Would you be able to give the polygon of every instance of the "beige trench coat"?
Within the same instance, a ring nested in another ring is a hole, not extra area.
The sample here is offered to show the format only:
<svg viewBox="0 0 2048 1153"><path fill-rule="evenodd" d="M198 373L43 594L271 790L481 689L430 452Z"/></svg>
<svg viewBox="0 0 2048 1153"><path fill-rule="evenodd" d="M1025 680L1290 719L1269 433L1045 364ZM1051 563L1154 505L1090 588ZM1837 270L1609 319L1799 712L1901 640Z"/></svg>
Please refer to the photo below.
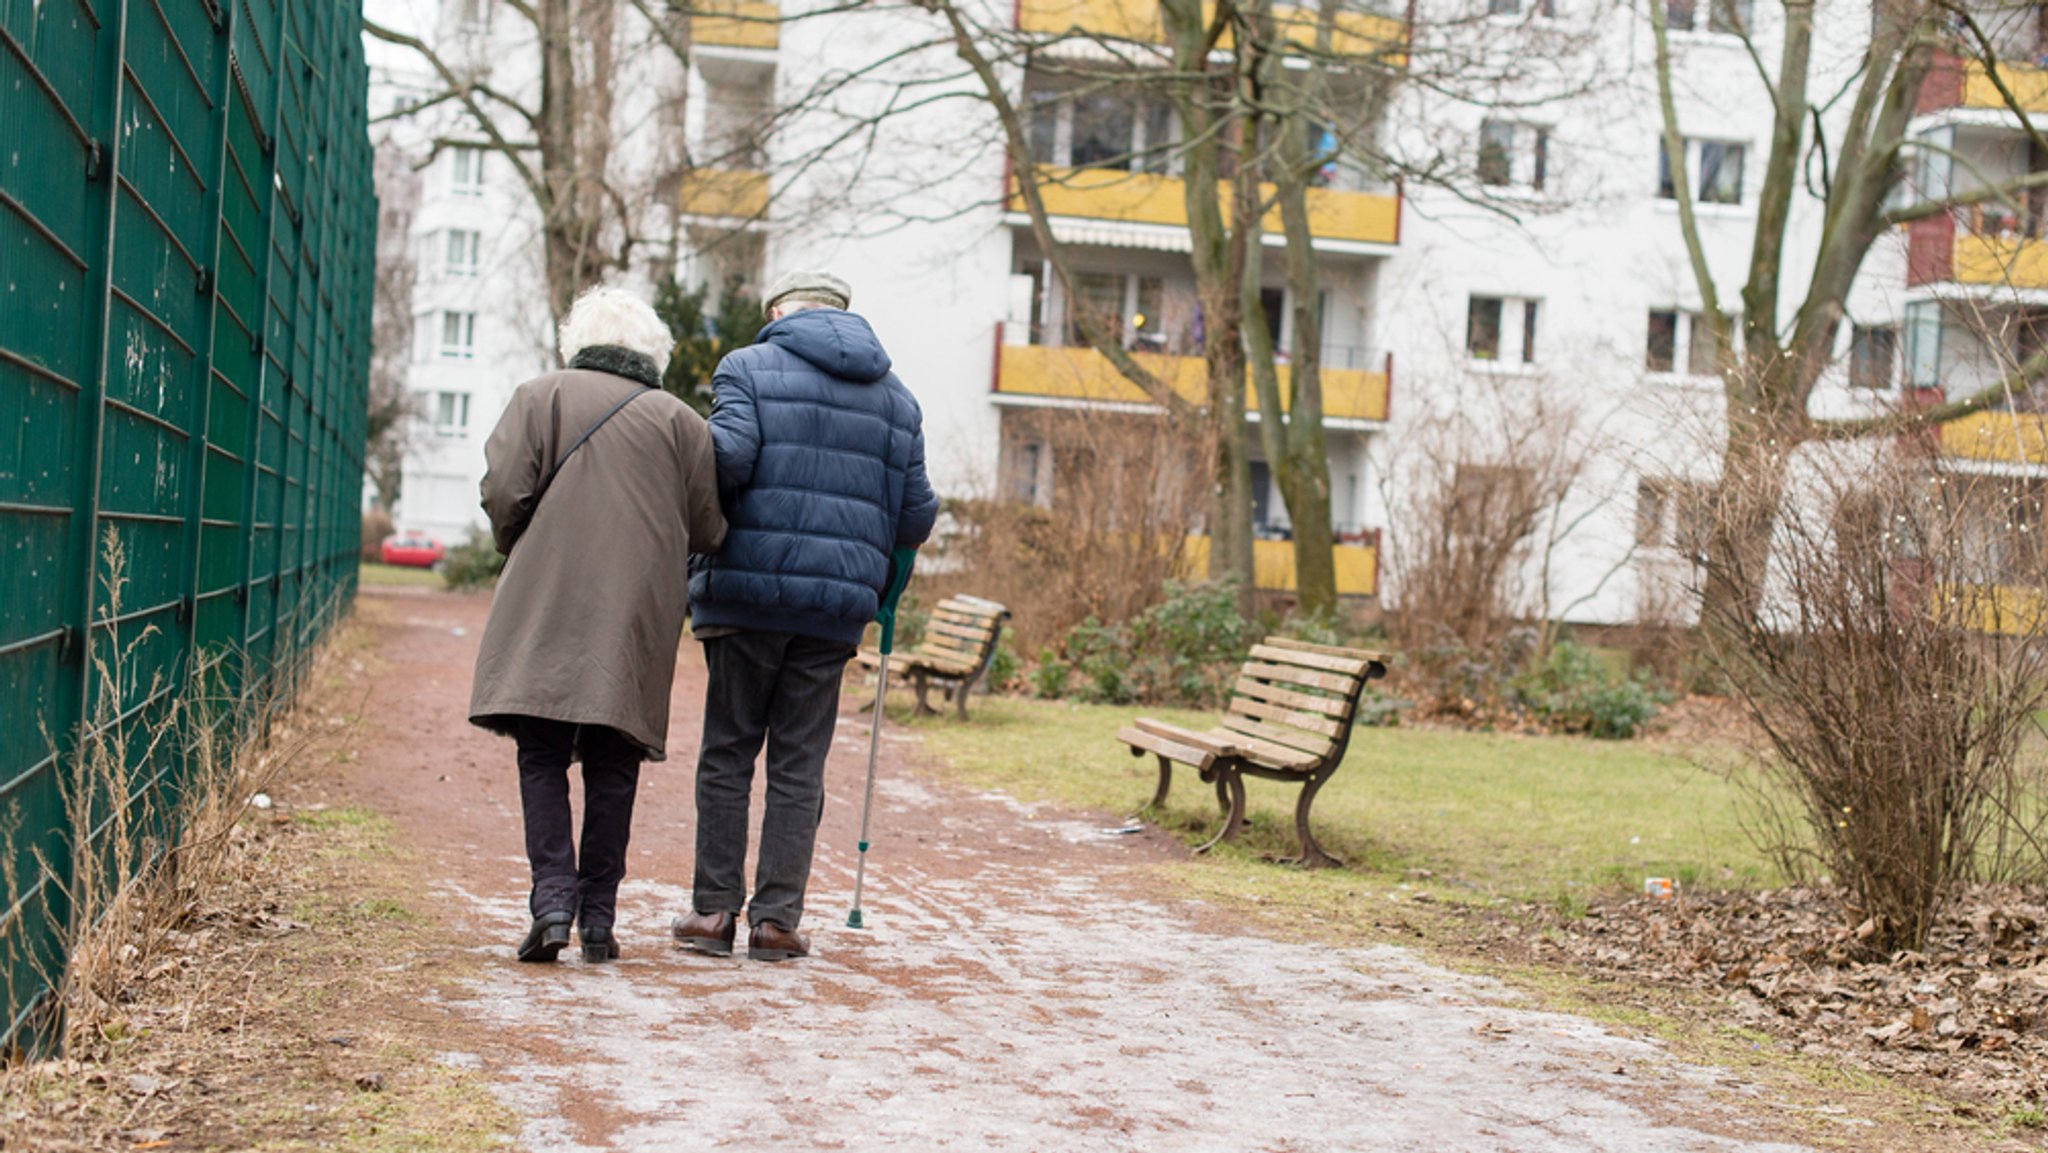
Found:
<svg viewBox="0 0 2048 1153"><path fill-rule="evenodd" d="M716 551L727 529L718 502L712 442L704 419L677 398L655 388L623 408L567 460L536 508L532 496L558 455L630 392L647 386L611 373L568 369L520 385L486 444L487 469L480 491L497 545L509 557L497 584L476 666L470 710L471 722L500 733L514 715L611 726L644 747L650 760L663 761L673 673L686 612L689 553Z"/></svg>

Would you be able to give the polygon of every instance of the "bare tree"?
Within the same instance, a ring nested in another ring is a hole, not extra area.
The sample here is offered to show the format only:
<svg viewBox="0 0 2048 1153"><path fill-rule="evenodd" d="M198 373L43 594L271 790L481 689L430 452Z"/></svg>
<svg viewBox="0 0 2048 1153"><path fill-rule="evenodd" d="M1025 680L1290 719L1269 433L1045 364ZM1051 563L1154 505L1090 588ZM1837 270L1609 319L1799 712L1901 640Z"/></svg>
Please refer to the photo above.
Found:
<svg viewBox="0 0 2048 1153"><path fill-rule="evenodd" d="M1886 0L1878 5L1848 82L1836 93L1815 89L1827 59L1816 53L1816 6L1809 0L1784 0L1781 53L1774 68L1760 55L1752 30L1731 13L1722 17L1749 47L1757 82L1770 98L1773 123L1737 322L1706 258L1673 90L1673 62L1665 3L1648 0L1663 141L1681 232L1714 346L1720 348L1727 435L1704 590L1706 617L1717 622L1753 618L1761 604L1760 576L1784 502L1787 465L1800 445L1815 441L1886 435L1939 424L2006 401L2048 368L2048 357L2034 356L1986 388L1948 402L1872 418L1822 423L1810 415L1809 400L1834 356L1849 293L1875 242L1893 229L1988 202L2012 205L2048 184L2048 171L1984 182L1972 191L1906 186L1917 159L1947 150L1907 133L1925 85L1938 66L1980 68L2037 151L2046 144L2006 78L2008 60L1973 6L1957 0ZM1822 220L1810 251L1794 252L1796 210L1805 189L1818 199ZM1804 266L1813 270L1796 304L1788 304L1787 272Z"/></svg>
<svg viewBox="0 0 2048 1153"><path fill-rule="evenodd" d="M405 158L388 139L376 151L376 188L380 206L373 299L365 462L379 508L390 516L402 497L403 470L417 403L407 387L407 370L411 358L414 322L412 300L416 269L410 222L420 200L420 180Z"/></svg>

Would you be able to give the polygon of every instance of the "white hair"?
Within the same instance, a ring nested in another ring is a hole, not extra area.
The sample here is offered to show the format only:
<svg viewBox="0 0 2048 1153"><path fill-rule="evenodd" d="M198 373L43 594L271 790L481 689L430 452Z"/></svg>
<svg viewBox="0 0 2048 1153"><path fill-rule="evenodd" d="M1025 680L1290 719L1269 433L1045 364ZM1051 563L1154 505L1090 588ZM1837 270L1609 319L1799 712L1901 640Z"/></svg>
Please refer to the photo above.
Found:
<svg viewBox="0 0 2048 1153"><path fill-rule="evenodd" d="M602 345L618 346L651 358L658 374L664 372L671 358L674 338L668 327L641 297L624 289L602 286L588 289L576 299L559 330L559 350L566 363L584 349Z"/></svg>

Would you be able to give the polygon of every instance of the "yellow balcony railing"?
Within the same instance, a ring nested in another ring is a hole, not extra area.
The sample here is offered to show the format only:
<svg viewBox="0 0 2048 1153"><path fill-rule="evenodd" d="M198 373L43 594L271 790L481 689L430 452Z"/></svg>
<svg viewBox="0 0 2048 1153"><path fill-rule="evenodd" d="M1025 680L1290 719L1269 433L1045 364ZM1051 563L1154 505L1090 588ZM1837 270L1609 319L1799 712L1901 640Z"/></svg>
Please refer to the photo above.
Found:
<svg viewBox="0 0 2048 1153"><path fill-rule="evenodd" d="M1041 195L1049 215L1184 227L1188 225L1184 182L1178 178L1154 173L1134 173L1108 169L1070 169L1041 166L1036 171ZM1398 244L1401 203L1399 196L1313 188L1307 192L1311 231L1317 239L1386 244ZM1275 236L1283 230L1277 207L1266 215L1262 227ZM1009 201L1012 211L1024 211L1023 195L1013 189ZM1225 218L1229 219L1229 191L1223 193Z"/></svg>
<svg viewBox="0 0 2048 1153"><path fill-rule="evenodd" d="M775 49L779 41L779 10L776 3L757 0L697 0L692 4L691 39L696 44L738 48Z"/></svg>
<svg viewBox="0 0 2048 1153"><path fill-rule="evenodd" d="M1000 345L995 389L997 394L1106 403L1149 404L1148 395L1119 373L1103 355L1093 349L1036 345ZM1388 413L1389 373L1324 367L1322 374L1325 418L1384 422ZM1189 403L1205 404L1207 397L1205 364L1200 357L1138 353L1136 359ZM1279 366L1283 397L1290 383L1287 365ZM1256 395L1247 387L1248 411L1258 412Z"/></svg>
<svg viewBox="0 0 2048 1153"><path fill-rule="evenodd" d="M1376 546L1362 544L1338 544L1334 546L1337 593L1346 596L1375 596L1378 591L1378 559ZM1293 591L1297 588L1293 541L1260 539L1254 542L1254 583L1257 588L1269 591ZM1183 576L1198 577L1207 573L1210 539L1197 534L1188 538L1183 555Z"/></svg>
<svg viewBox="0 0 2048 1153"><path fill-rule="evenodd" d="M1957 283L2007 286L2032 289L2048 289L2048 241L2014 236L1988 236L1963 233L1955 238L1953 277Z"/></svg>
<svg viewBox="0 0 2048 1153"><path fill-rule="evenodd" d="M1155 0L1021 0L1017 11L1020 31L1056 36L1069 32L1151 43L1166 39L1160 4ZM1405 22L1399 18L1367 12L1345 11L1334 14L1328 51L1339 55L1362 56L1404 45L1407 33ZM1319 14L1316 5L1275 7L1275 23L1289 42L1312 47L1317 39ZM1231 46L1227 32L1221 46L1227 49Z"/></svg>
<svg viewBox="0 0 2048 1153"><path fill-rule="evenodd" d="M2048 415L1991 411L1977 413L1943 425L1941 429L1942 448L1948 455L1965 459L2011 464L2048 464Z"/></svg>
<svg viewBox="0 0 2048 1153"><path fill-rule="evenodd" d="M684 177L679 194L679 210L688 215L757 219L765 216L769 197L769 183L766 173L742 170L710 169L696 169Z"/></svg>
<svg viewBox="0 0 2048 1153"><path fill-rule="evenodd" d="M1986 634L2033 635L2040 632L2048 618L2048 595L2038 588L2018 585L1950 585L1936 588L1934 596L1956 599L1960 624L1972 631Z"/></svg>
<svg viewBox="0 0 2048 1153"><path fill-rule="evenodd" d="M1999 76L2024 110L2030 113L2048 111L2048 70L2012 61L2000 61ZM1965 107L1974 108L2005 109L2009 105L1980 62L1971 62L1964 69L1962 102Z"/></svg>

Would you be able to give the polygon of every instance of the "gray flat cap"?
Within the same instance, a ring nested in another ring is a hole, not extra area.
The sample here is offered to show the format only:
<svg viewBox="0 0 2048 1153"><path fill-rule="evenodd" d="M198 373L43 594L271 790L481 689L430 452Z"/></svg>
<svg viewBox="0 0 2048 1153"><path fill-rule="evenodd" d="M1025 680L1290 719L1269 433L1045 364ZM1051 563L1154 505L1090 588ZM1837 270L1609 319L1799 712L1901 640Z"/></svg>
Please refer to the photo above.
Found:
<svg viewBox="0 0 2048 1153"><path fill-rule="evenodd" d="M851 301L851 288L844 280L828 272L811 270L800 270L785 273L770 284L763 298L763 314L771 311L779 303L791 298L824 304L841 309L849 308Z"/></svg>

